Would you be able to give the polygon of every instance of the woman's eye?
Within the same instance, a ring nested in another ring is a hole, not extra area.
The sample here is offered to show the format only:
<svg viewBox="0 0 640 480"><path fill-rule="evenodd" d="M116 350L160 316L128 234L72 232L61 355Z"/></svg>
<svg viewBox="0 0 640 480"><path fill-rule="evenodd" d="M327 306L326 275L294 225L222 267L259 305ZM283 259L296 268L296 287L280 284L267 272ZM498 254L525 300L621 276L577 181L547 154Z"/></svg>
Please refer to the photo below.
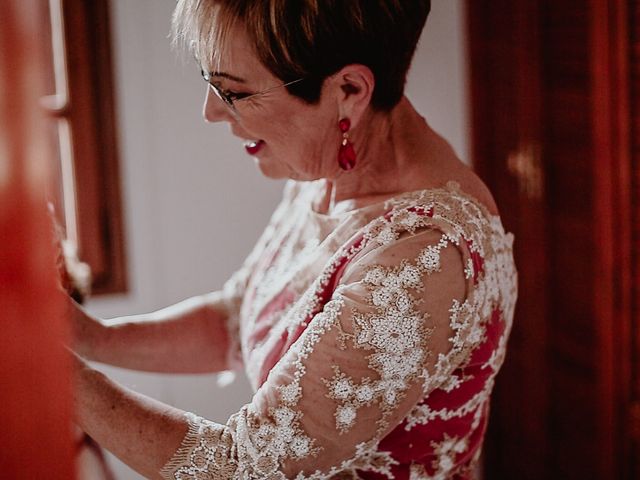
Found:
<svg viewBox="0 0 640 480"><path fill-rule="evenodd" d="M233 101L235 101L240 100L249 96L249 94L248 93L236 92L234 91L228 90L224 92L226 96Z"/></svg>
<svg viewBox="0 0 640 480"><path fill-rule="evenodd" d="M222 89L219 84L214 84L219 90L224 97L233 102L234 101L240 100L251 95L252 94L241 92L237 92L232 90Z"/></svg>

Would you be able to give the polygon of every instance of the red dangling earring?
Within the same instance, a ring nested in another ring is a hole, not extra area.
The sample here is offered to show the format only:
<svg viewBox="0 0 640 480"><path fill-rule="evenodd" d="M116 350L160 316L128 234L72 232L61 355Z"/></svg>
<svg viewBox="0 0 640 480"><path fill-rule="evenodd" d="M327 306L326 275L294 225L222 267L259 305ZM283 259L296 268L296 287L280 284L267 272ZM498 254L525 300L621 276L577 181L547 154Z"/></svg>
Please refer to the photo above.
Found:
<svg viewBox="0 0 640 480"><path fill-rule="evenodd" d="M348 132L351 125L349 118L344 118L339 120L338 125L343 137L338 154L338 161L340 168L346 171L353 169L356 163L356 154L353 145L349 140Z"/></svg>

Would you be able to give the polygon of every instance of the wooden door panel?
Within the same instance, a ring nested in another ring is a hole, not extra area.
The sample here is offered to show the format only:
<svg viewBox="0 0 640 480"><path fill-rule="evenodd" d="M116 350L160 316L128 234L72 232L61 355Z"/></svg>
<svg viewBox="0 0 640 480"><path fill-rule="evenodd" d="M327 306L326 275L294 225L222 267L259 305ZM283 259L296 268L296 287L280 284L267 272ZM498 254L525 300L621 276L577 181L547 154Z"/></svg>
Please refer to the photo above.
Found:
<svg viewBox="0 0 640 480"><path fill-rule="evenodd" d="M545 254L547 238L543 204L535 194L525 194L526 174L539 156L540 106L537 76L539 69L537 10L535 2L468 0L467 7L471 72L474 167L491 189L499 205L505 229L516 234L514 250L519 276L519 295L508 355L495 387L485 454L485 479L513 478L537 480L545 477L547 426L543 419L546 411L546 323L539 319L545 318L547 266ZM512 355L514 350L521 354Z"/></svg>
<svg viewBox="0 0 640 480"><path fill-rule="evenodd" d="M472 0L467 1L471 63L475 166L495 194L507 229L515 232L515 257L521 281L514 328L505 365L497 380L486 454L486 477L490 479L634 479L638 476L638 438L640 434L638 308L640 244L638 240L639 208L640 66L640 0L585 1L517 0L510 1ZM487 64L498 74L488 75Z"/></svg>

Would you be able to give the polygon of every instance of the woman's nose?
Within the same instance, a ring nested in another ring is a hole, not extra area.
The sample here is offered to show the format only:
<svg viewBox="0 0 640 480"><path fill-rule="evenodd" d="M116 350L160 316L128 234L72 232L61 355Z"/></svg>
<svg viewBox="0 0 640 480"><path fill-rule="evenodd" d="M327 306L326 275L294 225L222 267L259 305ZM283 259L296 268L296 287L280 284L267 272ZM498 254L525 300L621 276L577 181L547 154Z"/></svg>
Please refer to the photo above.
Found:
<svg viewBox="0 0 640 480"><path fill-rule="evenodd" d="M214 92L212 92L211 88L207 87L206 94L203 106L203 112L202 112L204 120L209 123L213 123L233 120L231 113L227 107L223 103L221 99L216 96Z"/></svg>

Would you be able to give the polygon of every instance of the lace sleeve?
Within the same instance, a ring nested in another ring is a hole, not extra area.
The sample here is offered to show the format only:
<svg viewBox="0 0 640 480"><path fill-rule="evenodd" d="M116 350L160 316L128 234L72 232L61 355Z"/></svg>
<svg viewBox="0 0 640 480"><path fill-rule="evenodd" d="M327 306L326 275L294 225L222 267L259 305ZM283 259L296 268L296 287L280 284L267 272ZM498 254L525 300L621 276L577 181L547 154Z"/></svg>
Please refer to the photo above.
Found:
<svg viewBox="0 0 640 480"><path fill-rule="evenodd" d="M357 478L357 471L371 471L389 475L393 458L377 449L379 441L405 418L430 391L451 381L451 373L464 359L478 335L473 313L468 311L465 299L474 281L462 258L470 258L464 244L436 229L429 228L397 238L364 252L345 270L338 286L322 310L312 318L304 332L275 366L250 403L244 406L223 425L187 413L190 428L180 448L160 471L163 478L172 480L199 479L329 479L340 473L340 478Z"/></svg>

